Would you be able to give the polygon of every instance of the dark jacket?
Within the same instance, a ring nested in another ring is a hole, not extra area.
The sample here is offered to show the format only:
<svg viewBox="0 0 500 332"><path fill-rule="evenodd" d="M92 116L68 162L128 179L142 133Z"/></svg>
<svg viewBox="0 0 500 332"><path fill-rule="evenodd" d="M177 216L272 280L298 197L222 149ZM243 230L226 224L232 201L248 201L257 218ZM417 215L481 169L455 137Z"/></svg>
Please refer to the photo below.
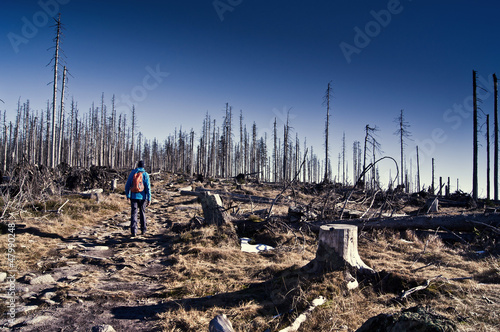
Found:
<svg viewBox="0 0 500 332"><path fill-rule="evenodd" d="M129 176L125 186L125 191L127 198L142 200L151 201L151 195L150 180L149 175L145 170L144 168L137 168L133 170L132 170ZM144 191L138 193L134 193L130 191L132 185L133 177L137 172L143 172L143 177Z"/></svg>

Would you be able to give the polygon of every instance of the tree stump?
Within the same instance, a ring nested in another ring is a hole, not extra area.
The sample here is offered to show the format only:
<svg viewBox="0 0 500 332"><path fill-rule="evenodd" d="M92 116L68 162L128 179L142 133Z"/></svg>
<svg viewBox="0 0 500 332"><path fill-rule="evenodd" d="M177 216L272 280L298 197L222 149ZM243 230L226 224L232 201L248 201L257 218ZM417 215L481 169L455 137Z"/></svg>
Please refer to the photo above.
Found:
<svg viewBox="0 0 500 332"><path fill-rule="evenodd" d="M116 191L118 182L118 179L113 179L111 182L111 191L114 192Z"/></svg>
<svg viewBox="0 0 500 332"><path fill-rule="evenodd" d="M197 195L200 199L202 207L205 220L206 224L214 224L220 226L229 222L229 215L225 210L222 203L220 196L217 194L212 194L208 191L204 191L206 192L201 192Z"/></svg>
<svg viewBox="0 0 500 332"><path fill-rule="evenodd" d="M307 267L310 273L319 273L329 271L341 270L347 268L349 269L362 270L359 272L372 274L376 272L366 265L361 259L359 255L357 246L358 240L357 226L345 224L328 224L320 227L318 241L318 246L315 259L309 263Z"/></svg>
<svg viewBox="0 0 500 332"><path fill-rule="evenodd" d="M234 330L231 323L225 314L223 314L217 316L210 321L209 326L209 332L234 332Z"/></svg>

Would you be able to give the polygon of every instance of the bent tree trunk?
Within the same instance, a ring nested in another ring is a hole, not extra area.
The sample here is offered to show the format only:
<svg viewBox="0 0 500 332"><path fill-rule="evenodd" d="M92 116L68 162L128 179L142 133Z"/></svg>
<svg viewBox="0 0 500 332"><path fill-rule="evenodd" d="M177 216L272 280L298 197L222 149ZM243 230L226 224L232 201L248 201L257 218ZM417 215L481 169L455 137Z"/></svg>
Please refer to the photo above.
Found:
<svg viewBox="0 0 500 332"><path fill-rule="evenodd" d="M318 241L318 246L315 259L309 263L307 268L310 273L318 273L346 269L350 270L354 269L364 273L374 274L376 272L366 265L360 258L357 247L358 237L357 226L344 224L328 224L320 227Z"/></svg>

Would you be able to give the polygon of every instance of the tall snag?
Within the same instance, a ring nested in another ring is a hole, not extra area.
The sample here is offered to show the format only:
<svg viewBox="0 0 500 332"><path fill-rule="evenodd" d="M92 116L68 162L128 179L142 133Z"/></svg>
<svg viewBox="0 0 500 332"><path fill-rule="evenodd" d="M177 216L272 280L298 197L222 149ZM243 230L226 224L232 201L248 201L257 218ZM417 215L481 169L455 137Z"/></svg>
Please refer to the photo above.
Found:
<svg viewBox="0 0 500 332"><path fill-rule="evenodd" d="M325 96L325 102L327 107L327 111L325 125L325 169L324 178L323 180L325 183L329 181L329 176L328 172L329 168L329 128L330 114L330 110L331 88L331 82L328 84Z"/></svg>
<svg viewBox="0 0 500 332"><path fill-rule="evenodd" d="M55 128L55 124L57 104L57 87L58 75L59 53L60 42L61 26L61 16L60 13L56 22L55 54L54 57L54 70L53 93L52 115L51 132L51 141L50 164L51 167L55 167L56 145Z"/></svg>
<svg viewBox="0 0 500 332"><path fill-rule="evenodd" d="M487 142L486 146L487 160L487 199L490 200L490 173L490 131L489 126L490 128L489 121L489 114L487 114L486 117L486 138Z"/></svg>
<svg viewBox="0 0 500 332"><path fill-rule="evenodd" d="M404 185L405 164L404 163L404 145L405 147L404 139L406 138L410 138L411 134L409 130L407 129L411 126L404 120L404 117L403 110L400 111L400 116L395 119L394 121L399 124L399 129L393 134L398 135L399 135L400 141L401 160L401 164L400 185Z"/></svg>
<svg viewBox="0 0 500 332"><path fill-rule="evenodd" d="M498 146L498 89L498 85L497 78L496 74L493 74L494 86L494 200L498 202L498 163L499 159L498 152L499 147Z"/></svg>
<svg viewBox="0 0 500 332"><path fill-rule="evenodd" d="M478 198L478 130L477 115L478 117L477 108L477 87L476 80L477 72L473 69L473 198L476 202Z"/></svg>

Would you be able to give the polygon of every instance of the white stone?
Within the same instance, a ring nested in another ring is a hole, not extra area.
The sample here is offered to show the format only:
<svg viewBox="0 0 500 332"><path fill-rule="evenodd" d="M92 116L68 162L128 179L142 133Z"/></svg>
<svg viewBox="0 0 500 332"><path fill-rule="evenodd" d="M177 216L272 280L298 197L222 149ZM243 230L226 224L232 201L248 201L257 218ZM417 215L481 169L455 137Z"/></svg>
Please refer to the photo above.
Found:
<svg viewBox="0 0 500 332"><path fill-rule="evenodd" d="M42 316L37 316L25 322L26 325L33 325L38 324L44 322L53 318L52 316L44 315L40 315Z"/></svg>
<svg viewBox="0 0 500 332"><path fill-rule="evenodd" d="M56 282L50 274L44 274L46 275L42 275L31 280L30 283L32 285L36 285L47 284L56 283Z"/></svg>
<svg viewBox="0 0 500 332"><path fill-rule="evenodd" d="M116 332L116 331L111 325L103 324L102 325L98 325L93 327L92 330L92 332Z"/></svg>
<svg viewBox="0 0 500 332"><path fill-rule="evenodd" d="M240 239L241 243L241 251L245 252L254 253L258 253L264 251L271 250L275 249L271 246L263 244L258 244L254 245L247 243L251 240L248 238L242 238Z"/></svg>

